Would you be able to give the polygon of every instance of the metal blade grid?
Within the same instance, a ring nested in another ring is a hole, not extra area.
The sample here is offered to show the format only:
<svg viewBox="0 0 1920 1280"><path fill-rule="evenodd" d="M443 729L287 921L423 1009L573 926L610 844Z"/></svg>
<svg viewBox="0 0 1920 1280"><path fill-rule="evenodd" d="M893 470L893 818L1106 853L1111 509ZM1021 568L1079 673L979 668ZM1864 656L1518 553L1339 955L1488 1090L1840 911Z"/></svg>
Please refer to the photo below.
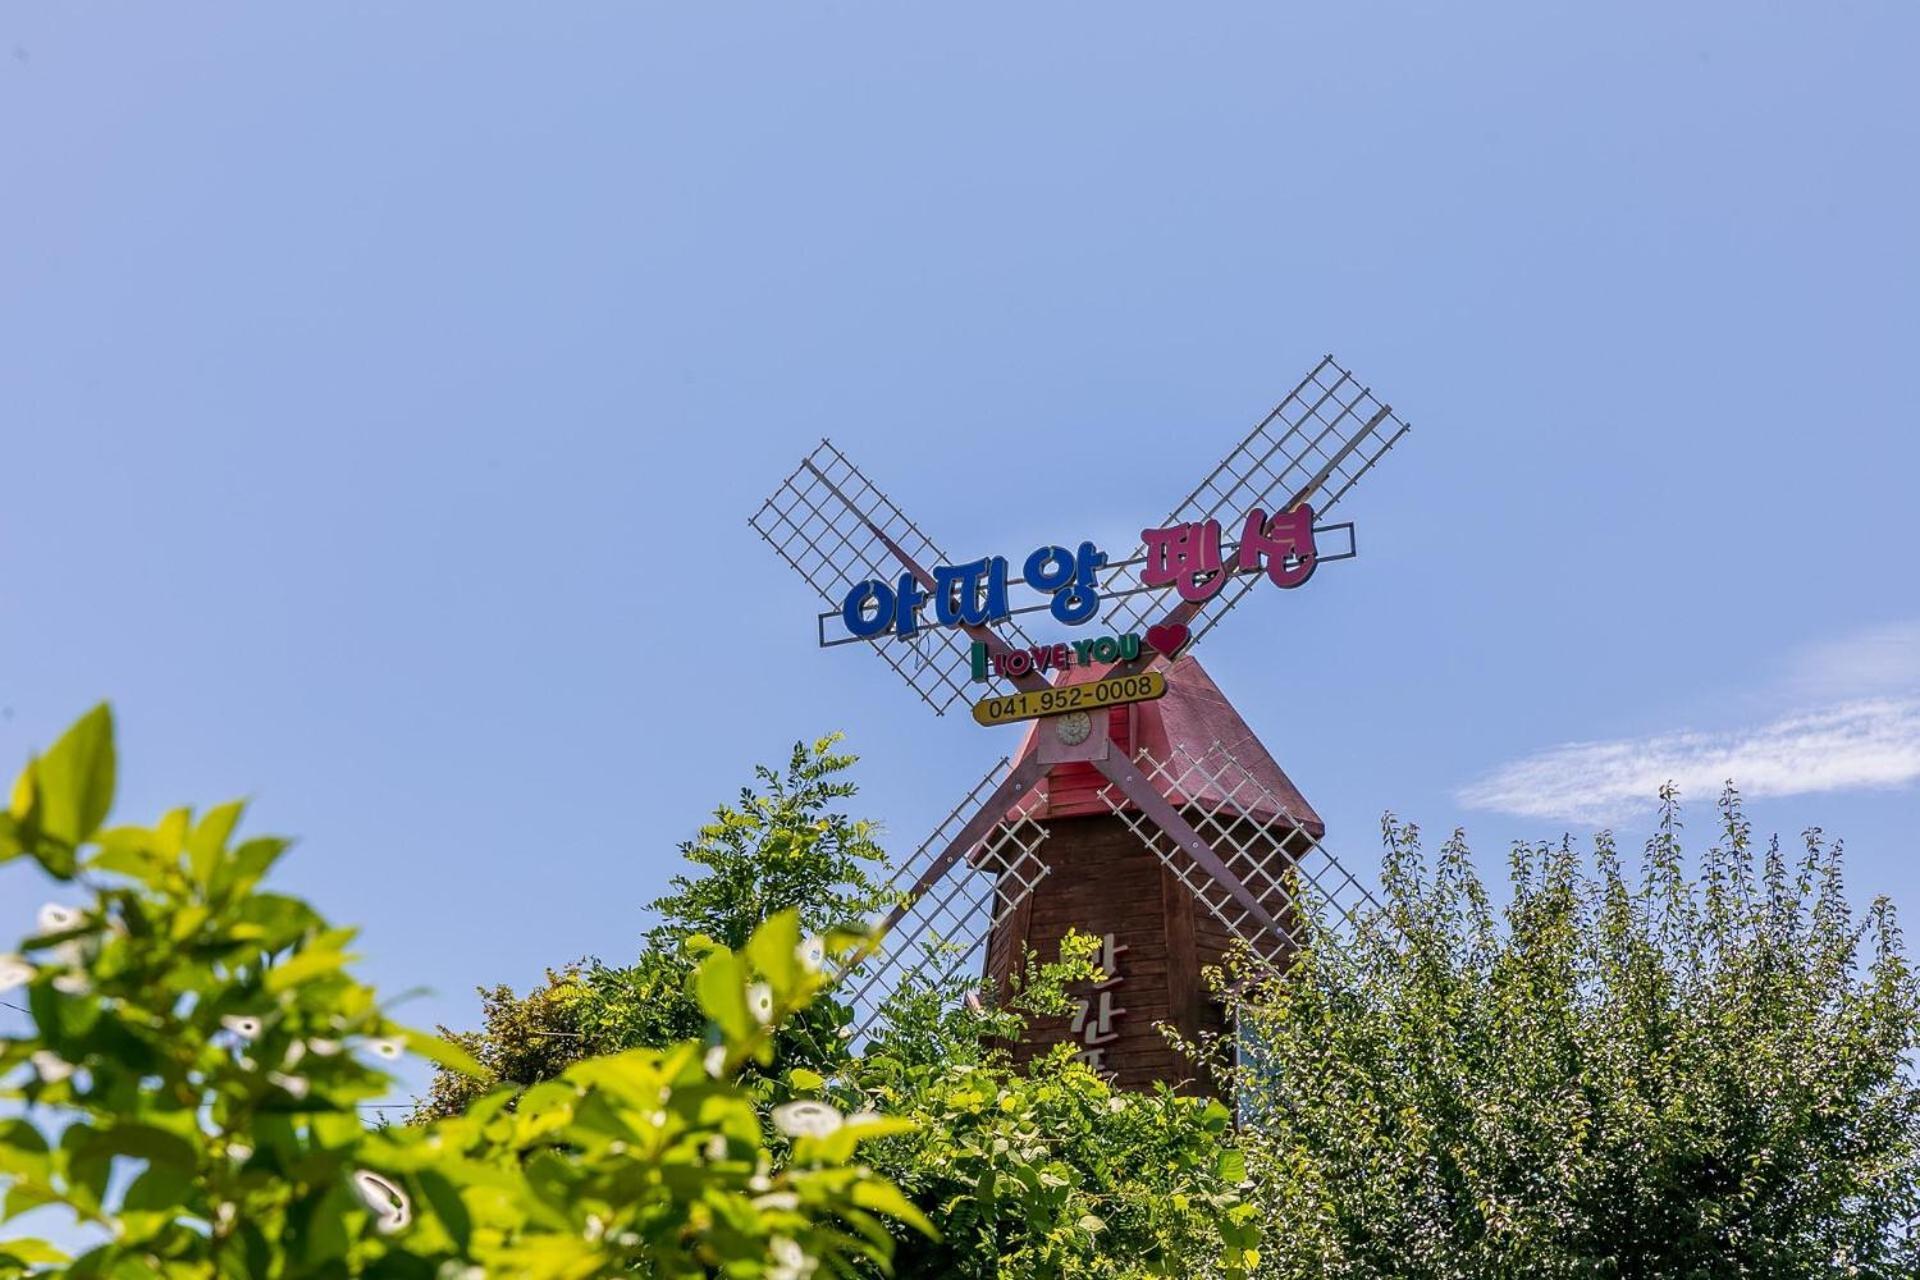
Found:
<svg viewBox="0 0 1920 1280"><path fill-rule="evenodd" d="M993 931L1030 895L1050 869L1037 853L1049 832L1031 816L1043 803L1039 791L1028 793L970 849L917 897L907 902L883 940L884 953L840 978L853 983L848 1001L854 1007L853 1035L864 1035L893 991L906 980L937 986L984 967L984 952ZM895 874L890 884L912 886L952 845L967 822L991 796L1008 764L1004 759L977 784Z"/></svg>
<svg viewBox="0 0 1920 1280"><path fill-rule="evenodd" d="M1268 416L1259 423L1169 515L1161 527L1219 519L1224 539L1238 538L1240 522L1256 507L1273 514L1304 498L1311 499L1317 516L1326 514L1410 428L1328 355ZM1172 587L1113 596L1102 625L1119 632L1138 630L1163 620L1181 600ZM1231 575L1190 628L1194 641L1203 636L1255 586L1260 574ZM1109 574L1102 589L1110 593L1125 592L1130 584L1123 569ZM1143 555L1143 546L1127 562Z"/></svg>
<svg viewBox="0 0 1920 1280"><path fill-rule="evenodd" d="M1319 912L1336 941L1349 934L1362 907L1379 907L1372 893L1292 816L1284 804L1218 741L1198 754L1178 744L1164 760L1143 749L1135 758L1136 765L1286 933L1278 938L1144 813L1129 807L1126 795L1112 784L1099 793L1113 812L1259 961L1275 969L1308 940L1301 918L1307 911Z"/></svg>
<svg viewBox="0 0 1920 1280"><path fill-rule="evenodd" d="M950 563L945 554L830 442L826 439L780 484L748 522L824 600L836 611L850 589L868 580L895 582L905 569L887 547L888 538L926 568ZM957 700L970 699L971 639L958 628L924 627L910 641L888 636L872 642L873 650L940 715ZM996 625L1003 639L1016 648L1033 643L1011 621Z"/></svg>

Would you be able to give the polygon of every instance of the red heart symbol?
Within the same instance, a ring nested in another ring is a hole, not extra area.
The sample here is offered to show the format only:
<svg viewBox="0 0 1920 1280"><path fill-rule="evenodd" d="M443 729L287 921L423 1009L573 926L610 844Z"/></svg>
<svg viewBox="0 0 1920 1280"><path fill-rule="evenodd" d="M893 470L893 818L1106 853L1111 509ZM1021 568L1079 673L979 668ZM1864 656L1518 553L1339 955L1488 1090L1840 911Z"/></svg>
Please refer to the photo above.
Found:
<svg viewBox="0 0 1920 1280"><path fill-rule="evenodd" d="M1148 645L1161 654L1170 658L1189 642L1190 636L1189 629L1184 625L1171 623L1155 625L1148 628L1145 637Z"/></svg>

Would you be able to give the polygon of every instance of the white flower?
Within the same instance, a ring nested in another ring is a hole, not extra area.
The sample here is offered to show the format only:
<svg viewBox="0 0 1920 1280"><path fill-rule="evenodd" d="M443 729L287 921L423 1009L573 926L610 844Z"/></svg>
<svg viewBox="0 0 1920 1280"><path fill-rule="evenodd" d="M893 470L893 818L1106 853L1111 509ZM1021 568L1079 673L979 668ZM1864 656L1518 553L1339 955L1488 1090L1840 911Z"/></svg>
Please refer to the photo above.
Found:
<svg viewBox="0 0 1920 1280"><path fill-rule="evenodd" d="M63 932L78 927L83 921L82 913L75 909L61 904L50 902L41 906L37 915L38 933L45 934Z"/></svg>
<svg viewBox="0 0 1920 1280"><path fill-rule="evenodd" d="M88 994L91 990L91 985L85 974L77 973L64 973L55 977L51 984L54 990L69 996L80 996Z"/></svg>
<svg viewBox="0 0 1920 1280"><path fill-rule="evenodd" d="M759 1196L753 1202L755 1207L763 1211L793 1211L799 1208L799 1198L796 1192L789 1191L773 1192Z"/></svg>
<svg viewBox="0 0 1920 1280"><path fill-rule="evenodd" d="M29 1060L40 1078L47 1083L56 1083L66 1080L74 1074L76 1067L51 1050L40 1050L31 1054Z"/></svg>
<svg viewBox="0 0 1920 1280"><path fill-rule="evenodd" d="M776 1107L771 1114L773 1125L783 1133L793 1137L826 1137L842 1127L844 1119L840 1112L829 1104L814 1100L798 1100Z"/></svg>
<svg viewBox="0 0 1920 1280"><path fill-rule="evenodd" d="M235 1218L237 1210L235 1204L230 1201L222 1201L217 1207L214 1220L217 1228L223 1232L231 1226Z"/></svg>
<svg viewBox="0 0 1920 1280"><path fill-rule="evenodd" d="M377 1056L387 1060L397 1060L403 1052L403 1046L398 1040L382 1038L368 1040L367 1048Z"/></svg>
<svg viewBox="0 0 1920 1280"><path fill-rule="evenodd" d="M706 1143L703 1150L704 1158L710 1162L717 1162L725 1159L728 1153L728 1144L724 1135L716 1133Z"/></svg>
<svg viewBox="0 0 1920 1280"><path fill-rule="evenodd" d="M663 1110L658 1110L651 1112L648 1116L648 1121L654 1128L664 1128L667 1123L667 1113Z"/></svg>
<svg viewBox="0 0 1920 1280"><path fill-rule="evenodd" d="M308 1049L304 1042L296 1039L290 1042L284 1055L283 1065L290 1068L298 1064L304 1057Z"/></svg>
<svg viewBox="0 0 1920 1280"><path fill-rule="evenodd" d="M769 1252L774 1264L764 1273L768 1280L804 1280L813 1274L817 1266L817 1261L807 1256L802 1247L793 1241L784 1237L773 1237L769 1242Z"/></svg>
<svg viewBox="0 0 1920 1280"><path fill-rule="evenodd" d="M337 1055L341 1049L341 1043L337 1040L318 1038L313 1038L306 1041L308 1049L318 1056L329 1057Z"/></svg>
<svg viewBox="0 0 1920 1280"><path fill-rule="evenodd" d="M31 981L38 970L16 953L0 954L0 992L8 991L25 985Z"/></svg>
<svg viewBox="0 0 1920 1280"><path fill-rule="evenodd" d="M720 1078L725 1069L727 1051L725 1045L714 1045L706 1051L703 1059L705 1069L708 1075L716 1079Z"/></svg>
<svg viewBox="0 0 1920 1280"><path fill-rule="evenodd" d="M824 941L817 936L808 938L801 942L796 949L796 955L802 965L811 973L818 973L823 969L826 959L826 951Z"/></svg>
<svg viewBox="0 0 1920 1280"><path fill-rule="evenodd" d="M590 1242L596 1242L603 1238L605 1231L605 1223L598 1215L588 1214L584 1223L583 1234L585 1239Z"/></svg>
<svg viewBox="0 0 1920 1280"><path fill-rule="evenodd" d="M759 1192L764 1192L770 1189L771 1181L764 1172L758 1172L749 1178L747 1186L750 1191Z"/></svg>
<svg viewBox="0 0 1920 1280"><path fill-rule="evenodd" d="M841 1040L851 1040L856 1033L854 1027L850 1024L840 1028L836 1034Z"/></svg>
<svg viewBox="0 0 1920 1280"><path fill-rule="evenodd" d="M239 1015L225 1015L220 1020L221 1026L241 1039L250 1042L254 1040L260 1035L263 1025L259 1017Z"/></svg>
<svg viewBox="0 0 1920 1280"><path fill-rule="evenodd" d="M1111 1113L1117 1114L1124 1111L1126 1107L1126 1101L1123 1097L1115 1096L1109 1099L1108 1104L1108 1108Z"/></svg>
<svg viewBox="0 0 1920 1280"><path fill-rule="evenodd" d="M249 1145L243 1143L229 1142L226 1155L236 1163L243 1163L253 1155L253 1148Z"/></svg>
<svg viewBox="0 0 1920 1280"><path fill-rule="evenodd" d="M392 1234L409 1224L411 1216L410 1200L402 1189L382 1176L366 1170L359 1170L352 1176L354 1190L375 1218L376 1230L383 1235Z"/></svg>
<svg viewBox="0 0 1920 1280"><path fill-rule="evenodd" d="M279 1087L296 1100L304 1099L310 1091L310 1081L304 1077L288 1075L280 1072L269 1072L266 1077L269 1082Z"/></svg>
<svg viewBox="0 0 1920 1280"><path fill-rule="evenodd" d="M747 994L748 1005L755 1019L762 1024L768 1023L772 1016L774 1005L773 994L768 984L761 982L750 985Z"/></svg>

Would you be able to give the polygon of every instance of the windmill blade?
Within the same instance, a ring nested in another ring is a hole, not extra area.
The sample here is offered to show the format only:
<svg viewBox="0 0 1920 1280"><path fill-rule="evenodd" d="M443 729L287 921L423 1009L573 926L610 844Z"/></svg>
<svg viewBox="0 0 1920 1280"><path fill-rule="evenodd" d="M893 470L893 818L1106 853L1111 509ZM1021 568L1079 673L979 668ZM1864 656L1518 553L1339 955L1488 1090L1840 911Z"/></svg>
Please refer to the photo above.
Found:
<svg viewBox="0 0 1920 1280"><path fill-rule="evenodd" d="M948 557L829 441L824 439L767 499L748 522L837 613L849 589L869 580L892 582L906 569L924 578L924 566L949 564ZM1033 643L1009 619L997 635L984 628L923 627L913 638L881 637L870 647L939 715L957 700L972 700L984 691L970 688L972 643L976 640L1022 648Z"/></svg>
<svg viewBox="0 0 1920 1280"><path fill-rule="evenodd" d="M964 973L978 973L991 937L1050 870L1037 851L1049 833L1031 815L1042 806L1041 793L1033 786L1043 771L1035 760L1010 771L1004 758L986 774L896 872L888 886L901 894L901 902L885 917L881 954L854 955L838 978L855 1013L852 1029L855 1036L866 1033L887 999L904 981L938 986Z"/></svg>
<svg viewBox="0 0 1920 1280"><path fill-rule="evenodd" d="M1116 784L1103 789L1100 796L1127 827L1183 882L1230 937L1245 945L1255 959L1276 970L1309 941L1304 916L1310 910L1319 911L1333 938L1345 937L1364 908L1378 908L1378 901L1229 749L1217 741L1202 752L1175 746L1164 760L1142 750L1136 762L1142 776L1225 871L1225 877L1194 856L1187 832L1171 831Z"/></svg>
<svg viewBox="0 0 1920 1280"><path fill-rule="evenodd" d="M1323 517L1410 428L1328 355L1171 512L1161 527L1218 519L1225 537L1238 537L1239 523L1255 507L1273 515L1306 500ZM1137 574L1145 553L1143 547L1110 570L1101 590L1108 603L1101 624L1117 632L1138 631L1180 612L1196 642L1258 582L1258 574L1230 575L1218 593L1203 606L1188 605L1172 587L1141 589Z"/></svg>

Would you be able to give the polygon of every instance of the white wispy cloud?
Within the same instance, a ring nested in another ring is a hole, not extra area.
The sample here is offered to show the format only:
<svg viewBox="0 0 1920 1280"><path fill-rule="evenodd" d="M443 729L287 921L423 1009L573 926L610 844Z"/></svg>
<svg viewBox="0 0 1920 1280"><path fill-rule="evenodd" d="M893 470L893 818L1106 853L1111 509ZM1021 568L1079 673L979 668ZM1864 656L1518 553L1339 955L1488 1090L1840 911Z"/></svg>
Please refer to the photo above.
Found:
<svg viewBox="0 0 1920 1280"><path fill-rule="evenodd" d="M1713 795L1730 779L1749 797L1782 796L1858 788L1896 787L1920 780L1920 699L1860 701L1784 718L1751 730L1722 733L1679 732L1645 738L1565 744L1507 764L1460 790L1457 798L1468 807L1581 823L1604 824L1648 807L1663 783L1672 780L1685 795Z"/></svg>
<svg viewBox="0 0 1920 1280"><path fill-rule="evenodd" d="M1816 698L1845 698L1882 694L1891 691L1920 691L1920 619L1876 626L1839 639L1810 647L1798 656L1791 669L1790 688L1795 695Z"/></svg>
<svg viewBox="0 0 1920 1280"><path fill-rule="evenodd" d="M1501 765L1455 793L1466 807L1598 826L1648 809L1663 782L1673 781L1685 795L1713 795L1730 779L1749 797L1775 797L1855 789L1900 787L1920 781L1920 621L1880 627L1811 648L1794 663L1782 695L1802 703L1819 700L1825 704L1779 716L1756 727L1722 731L1677 731L1640 738L1566 743Z"/></svg>

